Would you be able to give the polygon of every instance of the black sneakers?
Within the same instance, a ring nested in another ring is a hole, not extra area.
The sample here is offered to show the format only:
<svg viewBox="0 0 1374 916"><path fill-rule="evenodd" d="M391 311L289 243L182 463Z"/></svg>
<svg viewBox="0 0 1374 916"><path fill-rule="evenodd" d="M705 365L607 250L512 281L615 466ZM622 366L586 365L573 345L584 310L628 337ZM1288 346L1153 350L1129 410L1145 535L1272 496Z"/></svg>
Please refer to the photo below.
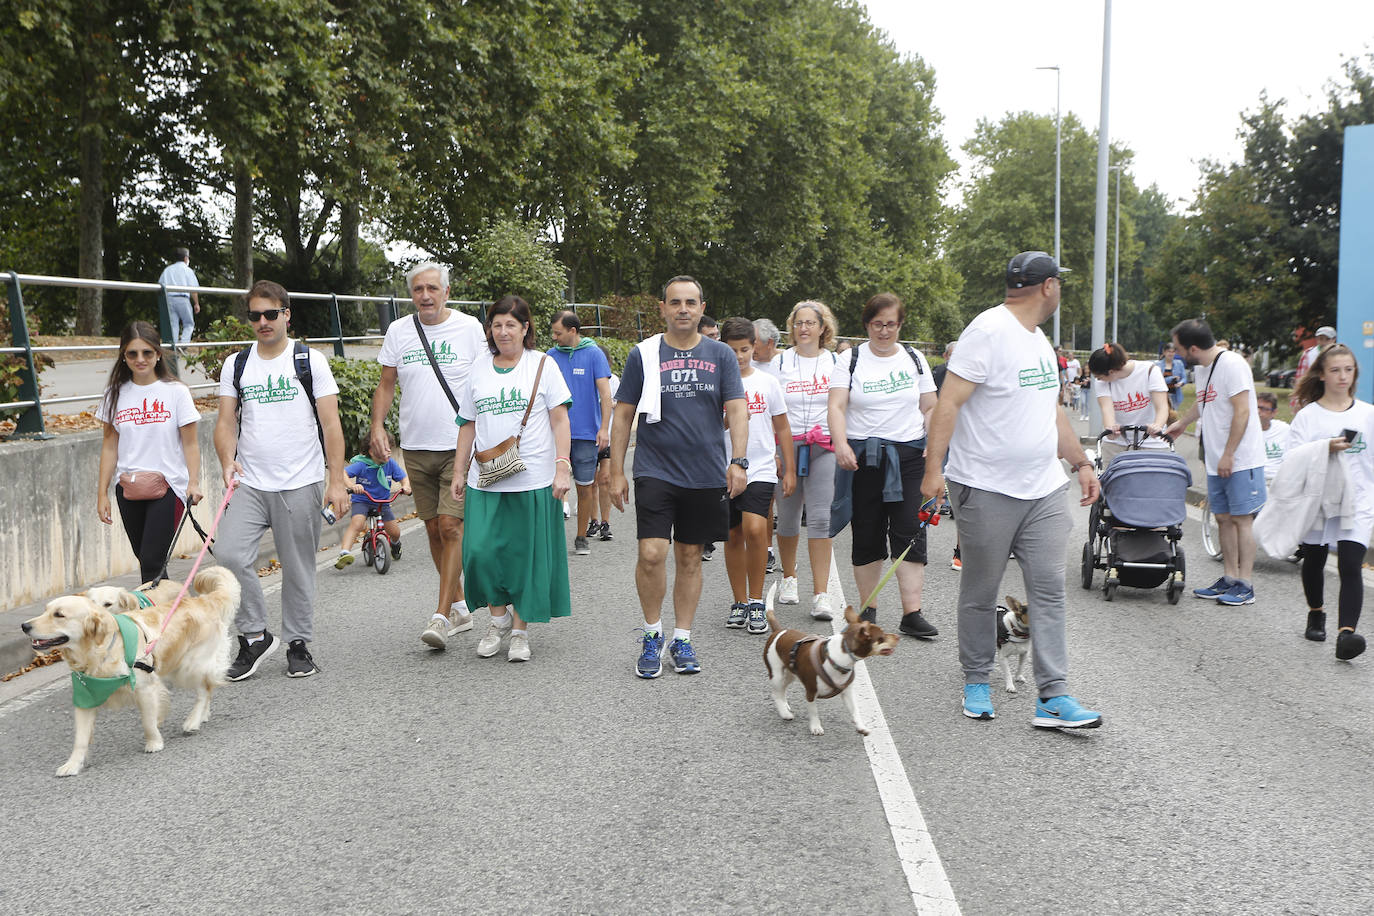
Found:
<svg viewBox="0 0 1374 916"><path fill-rule="evenodd" d="M1309 610L1305 638L1312 641L1326 641L1325 621L1326 615L1324 611L1316 610Z"/></svg>
<svg viewBox="0 0 1374 916"><path fill-rule="evenodd" d="M920 610L904 614L899 624L899 631L906 635L922 639L930 639L938 635L938 629L925 618Z"/></svg>
<svg viewBox="0 0 1374 916"><path fill-rule="evenodd" d="M391 543L391 555L393 560L398 560L401 558L402 548L400 540L397 540Z"/></svg>
<svg viewBox="0 0 1374 916"><path fill-rule="evenodd" d="M873 607L864 607L858 615L860 620L876 624L877 620L877 609Z"/></svg>
<svg viewBox="0 0 1374 916"><path fill-rule="evenodd" d="M609 541L613 540L613 537L610 526L609 521L602 521L599 526L599 539L602 541Z"/></svg>
<svg viewBox="0 0 1374 916"><path fill-rule="evenodd" d="M249 677L255 673L264 659L278 648L279 640L269 632L264 631L262 638L251 644L245 635L238 636L240 650L237 657L225 674L228 681L240 681Z"/></svg>
<svg viewBox="0 0 1374 916"><path fill-rule="evenodd" d="M777 560L773 548L769 546L767 558L765 574L772 574L776 572L778 568Z"/></svg>
<svg viewBox="0 0 1374 916"><path fill-rule="evenodd" d="M287 653L288 667L287 673L289 677L297 678L310 676L316 673L319 669L313 660L304 640L298 639L292 641L289 645Z"/></svg>
<svg viewBox="0 0 1374 916"><path fill-rule="evenodd" d="M1366 642L1365 637L1351 630L1341 630L1338 634L1335 653L1337 660L1350 660L1362 654L1366 648Z"/></svg>

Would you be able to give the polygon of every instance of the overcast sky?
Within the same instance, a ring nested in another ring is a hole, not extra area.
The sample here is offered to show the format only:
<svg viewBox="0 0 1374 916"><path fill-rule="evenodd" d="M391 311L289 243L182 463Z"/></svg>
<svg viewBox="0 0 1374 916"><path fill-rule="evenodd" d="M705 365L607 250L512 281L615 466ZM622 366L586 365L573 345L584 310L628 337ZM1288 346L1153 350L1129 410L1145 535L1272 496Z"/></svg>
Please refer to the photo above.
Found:
<svg viewBox="0 0 1374 916"><path fill-rule="evenodd" d="M1109 134L1135 151L1134 177L1141 188L1155 183L1170 199L1190 203L1195 196L1201 160L1237 161L1241 151L1237 136L1242 112L1257 108L1261 92L1288 100L1288 116L1324 108L1324 84L1340 77L1344 59L1374 50L1374 0L1289 0L1115 0L1113 6ZM1045 0L1035 3L982 0L963 2L916 0L866 0L871 21L887 33L899 51L919 55L936 71L936 106L945 118L943 134L951 153L963 164L962 144L970 138L979 118L996 120L1008 112L1027 110L1053 115L1055 105L1055 73L1033 68L1058 64L1062 69L1062 111L1073 113L1092 131L1100 122L1104 0Z"/></svg>

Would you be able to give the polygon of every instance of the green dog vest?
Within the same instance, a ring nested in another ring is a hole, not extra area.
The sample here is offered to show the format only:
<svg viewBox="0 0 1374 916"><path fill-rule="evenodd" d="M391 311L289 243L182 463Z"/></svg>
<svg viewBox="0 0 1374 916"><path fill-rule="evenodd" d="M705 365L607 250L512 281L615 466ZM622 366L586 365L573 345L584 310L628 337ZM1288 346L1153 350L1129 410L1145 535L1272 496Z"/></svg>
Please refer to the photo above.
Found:
<svg viewBox="0 0 1374 916"><path fill-rule="evenodd" d="M118 613L115 617L124 648L125 662L129 669L127 675L112 677L94 677L75 671L71 673L74 705L79 708L90 709L103 705L116 690L127 684L131 689L135 687L135 675L133 666L137 650L139 630L136 623L126 615Z"/></svg>

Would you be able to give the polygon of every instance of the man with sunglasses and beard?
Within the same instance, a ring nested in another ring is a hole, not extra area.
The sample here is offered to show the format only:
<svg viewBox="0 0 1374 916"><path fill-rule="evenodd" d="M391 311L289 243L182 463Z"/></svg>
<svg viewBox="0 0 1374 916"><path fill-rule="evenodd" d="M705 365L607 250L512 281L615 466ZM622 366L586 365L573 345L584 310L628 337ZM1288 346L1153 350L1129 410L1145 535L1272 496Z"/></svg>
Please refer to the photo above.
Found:
<svg viewBox="0 0 1374 916"><path fill-rule="evenodd" d="M312 641L316 573L315 560L321 527L321 506L327 502L337 517L345 517L348 510L343 439L338 410L338 388L324 355L305 347L299 357L288 332L291 305L286 290L272 281L258 281L248 294L248 315L256 340L243 360L238 353L224 362L219 387L220 407L214 438L227 489L236 477L239 482L214 539L215 558L238 579L243 593L235 621L240 651L225 676L233 682L251 677L281 641L267 630L266 600L255 568L262 534L271 529L282 570L282 633L288 644L288 677L307 677L319 671L307 646ZM309 392L301 380L301 364L307 363L311 382Z"/></svg>

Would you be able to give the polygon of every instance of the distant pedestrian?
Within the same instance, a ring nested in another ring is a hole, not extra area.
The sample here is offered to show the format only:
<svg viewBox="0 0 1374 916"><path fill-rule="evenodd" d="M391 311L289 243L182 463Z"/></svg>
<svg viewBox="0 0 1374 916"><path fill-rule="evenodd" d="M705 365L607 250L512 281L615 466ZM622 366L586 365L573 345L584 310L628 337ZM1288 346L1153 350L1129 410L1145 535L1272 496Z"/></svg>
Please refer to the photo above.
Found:
<svg viewBox="0 0 1374 916"><path fill-rule="evenodd" d="M774 374L775 370L772 365L775 360L781 338L781 332L775 322L766 318L760 318L753 321L756 336L754 360L755 367L769 374Z"/></svg>
<svg viewBox="0 0 1374 916"><path fill-rule="evenodd" d="M1178 355L1174 345L1170 343L1164 346L1160 359L1157 363L1162 372L1166 385L1170 407L1176 412L1181 406L1183 397L1183 389L1188 380L1185 362Z"/></svg>
<svg viewBox="0 0 1374 916"><path fill-rule="evenodd" d="M552 358L534 348L535 336L529 305L519 296L507 295L489 308L486 334L490 353L476 360L460 396L455 466L464 473L455 474L451 495L456 502L465 486L466 527L463 551L464 570L473 603L489 607L490 623L476 650L482 658L494 656L508 635L507 661L522 662L532 658L527 625L571 615L565 532L560 503L572 484L568 409L573 397ZM501 464L513 442L523 469L498 478L481 463Z"/></svg>
<svg viewBox="0 0 1374 916"><path fill-rule="evenodd" d="M411 319L390 324L377 359L381 366L381 378L372 399L369 437L372 453L390 455L384 421L395 399L398 381L402 392L399 429L402 456L413 492L417 515L424 523L431 557L439 576L437 605L428 617L419 639L431 648L445 649L448 637L474 628L462 586L463 505L461 488L453 497L454 424L458 394L466 383L473 361L488 350L483 329L478 320L446 305L450 294L448 267L425 261L407 273L407 282L415 312Z"/></svg>
<svg viewBox="0 0 1374 916"><path fill-rule="evenodd" d="M163 573L183 511L201 500L198 425L200 416L188 387L172 375L166 364L157 332L148 322L134 321L121 334L120 350L96 414L103 428L98 484L97 513L103 523L112 524L109 488L116 475L115 496L125 531L139 564L141 582L152 582Z"/></svg>
<svg viewBox="0 0 1374 916"><path fill-rule="evenodd" d="M835 457L828 416L829 390L841 359L830 349L837 327L833 313L823 302L808 300L797 303L786 321L792 347L779 353L774 362L783 389L797 461L797 489L777 499L777 543L783 572L776 599L779 605L799 604L797 561L803 514L806 520L807 549L811 573L811 616L818 620L831 620L836 612L829 590L833 544L830 534L830 512L835 482Z"/></svg>
<svg viewBox="0 0 1374 916"><path fill-rule="evenodd" d="M727 318L721 325L722 341L736 353L749 414L747 453L749 463L746 490L729 501L729 535L724 556L734 601L725 625L732 628L747 628L750 634L762 635L768 632L763 596L770 534L770 509L779 481L783 495L791 495L796 485L794 445L781 386L776 378L755 368L753 358L755 327L745 318ZM781 454L783 467L780 481L775 455Z"/></svg>
<svg viewBox="0 0 1374 916"><path fill-rule="evenodd" d="M717 320L708 315L703 315L698 323L698 330L701 335L709 339L720 341L720 332Z"/></svg>
<svg viewBox="0 0 1374 916"><path fill-rule="evenodd" d="M1334 343L1336 336L1335 328L1327 324L1318 328L1314 334L1314 343L1303 350L1298 361L1293 381L1294 393L1290 398L1290 407L1295 413L1300 405L1296 390L1298 383L1307 375L1315 361L1322 351Z"/></svg>
<svg viewBox="0 0 1374 916"><path fill-rule="evenodd" d="M1194 589L1194 595L1228 605L1252 604L1255 600L1252 578L1256 548L1252 521L1266 500L1265 453L1252 374L1245 359L1218 346L1206 321L1194 319L1181 322L1172 332L1174 345L1189 366L1196 366L1197 396L1195 403L1166 432L1176 438L1201 417L1200 433L1207 474L1209 508L1217 522L1224 563L1224 575L1211 585Z"/></svg>
<svg viewBox="0 0 1374 916"><path fill-rule="evenodd" d="M927 557L926 528L917 517L922 505L921 482L924 475L927 420L937 401L931 371L924 355L899 341L905 310L896 294L880 293L867 300L861 318L870 338L838 362L828 393L828 419L838 467L828 533L835 535L852 519L851 559L860 601L870 600L881 578L884 561L906 555L897 565L896 576L902 613L898 629L907 635L928 640L939 632L923 613L922 597ZM876 623L877 607L865 604L859 616Z"/></svg>
<svg viewBox="0 0 1374 916"><path fill-rule="evenodd" d="M194 291L168 290L166 295L171 325L172 341L175 345L190 343L194 327L194 315L199 313L198 293ZM188 248L180 247L174 250L174 260L164 268L157 282L165 286L199 287L198 279L189 265L190 254Z"/></svg>
<svg viewBox="0 0 1374 916"><path fill-rule="evenodd" d="M1031 613L1032 657L1038 692L1033 726L1093 729L1101 724L1101 714L1083 707L1068 691L1068 652L1065 625L1065 558L1070 524L1066 498L1067 482L1058 459L1068 459L1078 480L1083 507L1097 501L1100 483L1059 400L1059 384L1055 353L1039 327L1060 306L1061 269L1053 257L1039 250L1017 254L1006 267L1006 301L977 315L960 336L931 425L922 495L938 499L946 486L940 467L948 451L949 494L959 526L963 558L958 610L960 658L964 679L962 712L968 718L989 720L995 717L988 680L997 656L997 601L1009 555L1013 551L1021 569Z"/></svg>
<svg viewBox="0 0 1374 916"><path fill-rule="evenodd" d="M943 351L943 362L939 365L934 367L932 371L932 377L936 386L937 394L942 388L948 369L948 363L954 351L957 341L949 341Z"/></svg>
<svg viewBox="0 0 1374 916"><path fill-rule="evenodd" d="M602 350L589 338L580 335L581 324L574 310L563 310L555 316L551 325L551 333L556 345L547 352L561 372L573 398L570 410L572 475L577 494L577 525L574 546L575 555L588 555L590 539L600 534L600 524L596 518L597 506L596 477L599 452L608 447L612 411L610 387L610 366Z"/></svg>
<svg viewBox="0 0 1374 916"><path fill-rule="evenodd" d="M256 565L262 536L270 529L282 570L282 633L288 643L288 677L308 677L319 670L308 647L313 638L316 560L322 521L321 506L327 503L338 518L347 513L344 448L337 401L338 388L325 356L288 337L291 312L288 291L272 281L257 281L248 294L248 318L258 340L247 350L224 361L219 390L220 404L214 439L227 488L236 477L239 481L214 541L215 558L239 580L243 597L234 623L240 632L239 651L226 676L233 682L252 676L279 642L267 629L267 612Z"/></svg>
<svg viewBox="0 0 1374 916"><path fill-rule="evenodd" d="M598 452L597 495L600 511L600 522L597 537L602 541L614 540L610 522L611 501L610 486L610 448L609 443ZM609 381L609 392L613 402L619 386L619 376L612 371ZM597 343L610 364L610 356L603 344ZM612 426L607 430L609 435L614 423L614 410L612 404L611 421Z"/></svg>
<svg viewBox="0 0 1374 916"><path fill-rule="evenodd" d="M673 594L675 629L668 650L677 674L697 674L701 667L689 634L701 592L701 545L728 537L728 499L738 496L747 487L748 414L736 356L725 344L706 339L696 330L705 306L701 285L689 276L678 276L665 283L660 308L667 330L640 343L628 354L616 399L611 458L612 503L622 512L630 497L625 462L632 422L639 417L633 472L638 542L636 581L645 630L635 674L646 679L661 675L664 640L661 612L667 586L666 559L671 542L676 573ZM721 413L726 413L731 445L727 455L721 434Z"/></svg>
<svg viewBox="0 0 1374 916"><path fill-rule="evenodd" d="M1265 468L1265 476L1267 485L1272 482L1290 445L1291 429L1288 423L1276 418L1277 400L1275 395L1267 391L1256 394L1258 414L1264 438L1266 463Z"/></svg>

